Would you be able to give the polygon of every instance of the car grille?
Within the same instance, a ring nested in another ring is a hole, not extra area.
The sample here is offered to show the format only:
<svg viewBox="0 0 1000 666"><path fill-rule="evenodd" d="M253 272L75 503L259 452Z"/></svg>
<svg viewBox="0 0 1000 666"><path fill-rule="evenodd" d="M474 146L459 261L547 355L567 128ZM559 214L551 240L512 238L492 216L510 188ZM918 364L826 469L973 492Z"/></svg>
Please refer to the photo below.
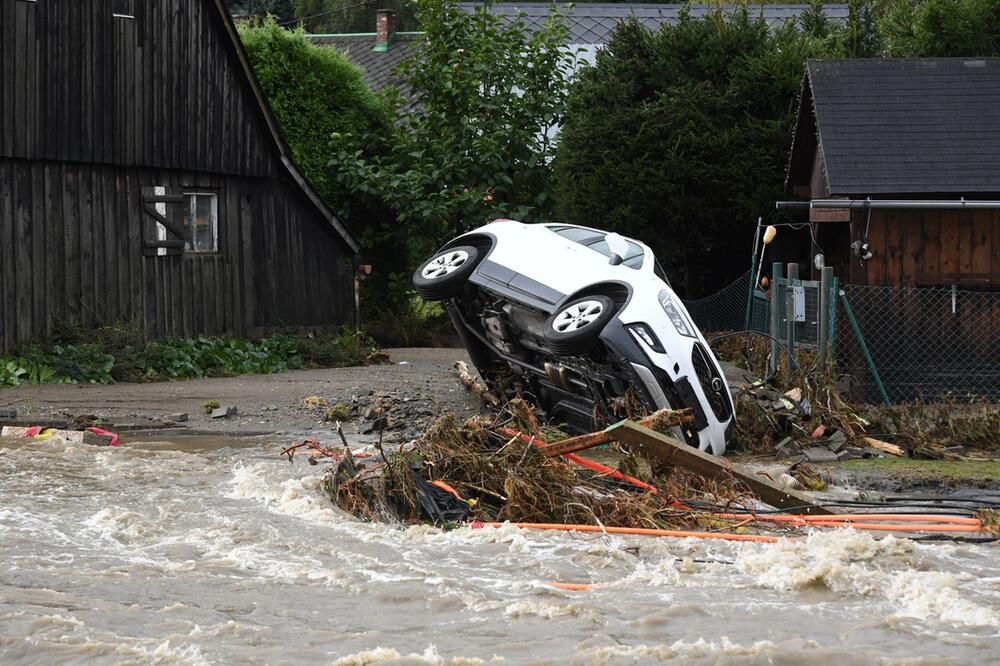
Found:
<svg viewBox="0 0 1000 666"><path fill-rule="evenodd" d="M732 414L727 382L719 374L714 363L711 362L707 352L700 343L695 343L692 354L692 362L698 379L715 416L721 421L726 421ZM713 388L713 383L721 387L721 391Z"/></svg>

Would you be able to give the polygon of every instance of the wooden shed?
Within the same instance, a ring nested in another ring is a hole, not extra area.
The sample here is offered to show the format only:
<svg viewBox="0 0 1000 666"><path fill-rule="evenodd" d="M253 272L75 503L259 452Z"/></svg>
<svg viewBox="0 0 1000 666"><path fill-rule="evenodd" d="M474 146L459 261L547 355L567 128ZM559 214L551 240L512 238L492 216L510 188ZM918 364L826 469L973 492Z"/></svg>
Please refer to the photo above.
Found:
<svg viewBox="0 0 1000 666"><path fill-rule="evenodd" d="M821 252L843 282L852 284L1000 289L1000 75L1000 58L930 58L926 59L856 59L810 60L807 64L786 183L786 194L811 201L809 214L816 242L813 252Z"/></svg>
<svg viewBox="0 0 1000 666"><path fill-rule="evenodd" d="M90 325L125 321L142 323L152 335L234 334L250 335L278 327L332 327L355 322L355 239L318 197L296 168L250 65L223 0L0 0L0 351L55 332L62 324Z"/></svg>

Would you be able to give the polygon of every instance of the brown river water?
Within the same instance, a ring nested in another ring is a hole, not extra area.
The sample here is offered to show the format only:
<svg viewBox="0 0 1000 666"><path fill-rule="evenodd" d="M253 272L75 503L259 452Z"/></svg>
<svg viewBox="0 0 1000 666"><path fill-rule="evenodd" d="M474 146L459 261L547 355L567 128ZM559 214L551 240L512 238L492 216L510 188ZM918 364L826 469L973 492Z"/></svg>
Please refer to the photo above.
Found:
<svg viewBox="0 0 1000 666"><path fill-rule="evenodd" d="M849 531L817 533L796 541L756 544L526 532L514 528L441 531L428 527L401 528L361 523L334 509L317 487L322 468L263 457L278 447L265 440L184 440L136 443L113 449L0 440L0 664L66 663L418 663L538 663L625 664L674 660L678 663L993 664L1000 662L1000 545L925 544ZM546 585L547 581L611 583L606 588L568 593Z"/></svg>

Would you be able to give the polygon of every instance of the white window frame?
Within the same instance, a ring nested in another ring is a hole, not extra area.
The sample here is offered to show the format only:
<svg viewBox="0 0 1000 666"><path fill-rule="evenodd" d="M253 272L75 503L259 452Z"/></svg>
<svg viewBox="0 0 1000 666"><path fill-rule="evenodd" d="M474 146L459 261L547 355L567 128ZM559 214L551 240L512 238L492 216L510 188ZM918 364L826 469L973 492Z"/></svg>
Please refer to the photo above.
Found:
<svg viewBox="0 0 1000 666"><path fill-rule="evenodd" d="M186 202L188 216L193 225L196 215L198 197L210 197L212 205L211 208L211 221L212 241L213 249L206 251L197 251L193 249L193 243L189 249L186 238L185 252L190 252L194 254L216 254L219 250L219 231L218 194L214 192L200 191L195 191L191 192L183 192L183 197L190 197L190 201Z"/></svg>
<svg viewBox="0 0 1000 666"><path fill-rule="evenodd" d="M211 210L212 220L212 233L213 249L205 251L194 251L192 241L185 237L185 253L204 255L219 253L219 218L218 203L219 197L216 192L198 191L184 191L181 195L186 198L184 215L181 220L187 234L188 226L183 222L185 218L194 222L198 197L210 197L212 204ZM156 222L157 240L162 241L167 241L167 229L161 224ZM165 217L167 212L166 203L155 203L156 211ZM163 196L167 193L165 186L156 186L153 193L157 196ZM157 248L157 256L166 256L167 248Z"/></svg>

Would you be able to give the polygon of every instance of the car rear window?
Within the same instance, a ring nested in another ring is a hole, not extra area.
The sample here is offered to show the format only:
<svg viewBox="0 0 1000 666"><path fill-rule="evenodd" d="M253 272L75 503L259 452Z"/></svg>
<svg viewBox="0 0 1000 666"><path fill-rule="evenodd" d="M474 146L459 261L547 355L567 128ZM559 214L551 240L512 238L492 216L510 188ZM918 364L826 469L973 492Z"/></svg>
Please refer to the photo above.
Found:
<svg viewBox="0 0 1000 666"><path fill-rule="evenodd" d="M610 258L611 253L607 244L603 237L604 233L589 229L569 226L550 226L549 229L570 240L586 246ZM643 249L638 244L628 241L628 248L627 256L623 258L622 264L630 268L638 270L642 267L644 258Z"/></svg>
<svg viewBox="0 0 1000 666"><path fill-rule="evenodd" d="M549 226L551 230L569 240L583 244L587 244L601 238L601 234L593 230L584 228L563 226Z"/></svg>

